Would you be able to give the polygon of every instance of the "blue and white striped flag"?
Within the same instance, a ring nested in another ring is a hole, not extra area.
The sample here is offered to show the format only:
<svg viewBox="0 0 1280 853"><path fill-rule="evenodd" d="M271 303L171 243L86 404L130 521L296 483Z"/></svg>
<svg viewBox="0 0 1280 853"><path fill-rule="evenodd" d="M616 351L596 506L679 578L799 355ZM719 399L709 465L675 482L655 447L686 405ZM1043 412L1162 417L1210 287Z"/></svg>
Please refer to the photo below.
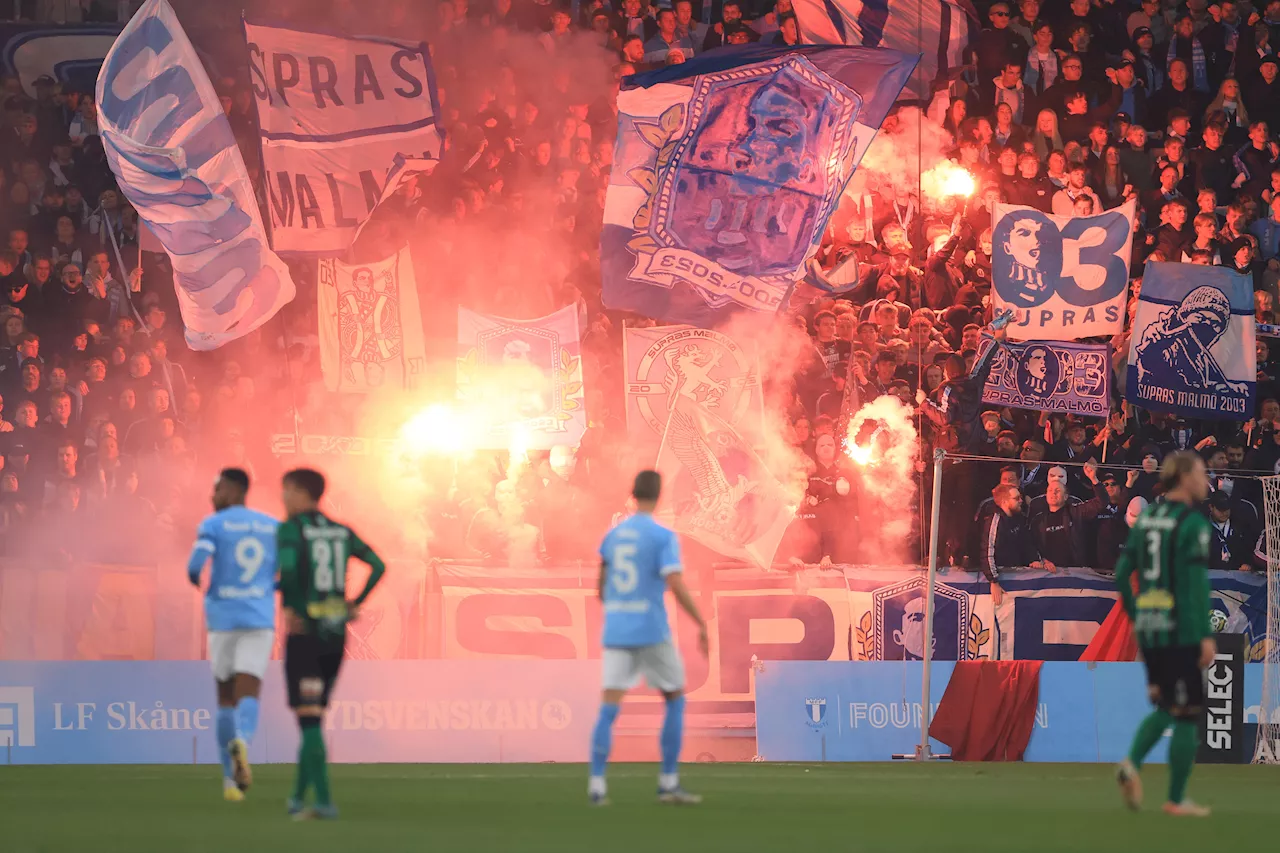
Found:
<svg viewBox="0 0 1280 853"><path fill-rule="evenodd" d="M903 91L903 97L929 99L933 80L964 64L963 53L980 28L978 16L970 0L827 0L793 0L803 43L827 45L857 45L888 48L910 54L921 54L922 58L911 81Z"/></svg>

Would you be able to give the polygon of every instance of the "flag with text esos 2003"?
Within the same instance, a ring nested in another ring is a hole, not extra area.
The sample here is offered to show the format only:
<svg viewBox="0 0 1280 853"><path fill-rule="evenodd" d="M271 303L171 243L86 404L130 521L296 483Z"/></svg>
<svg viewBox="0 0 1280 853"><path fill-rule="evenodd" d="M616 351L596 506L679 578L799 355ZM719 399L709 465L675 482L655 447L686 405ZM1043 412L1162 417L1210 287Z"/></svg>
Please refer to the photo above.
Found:
<svg viewBox="0 0 1280 853"><path fill-rule="evenodd" d="M1153 262L1146 265L1131 337L1126 396L1135 406L1202 419L1246 420L1253 415L1257 381L1256 335L1252 278L1221 266Z"/></svg>
<svg viewBox="0 0 1280 853"><path fill-rule="evenodd" d="M1011 309L1016 315L1008 327L1008 337L1020 340L1070 341L1086 337L1118 334L1123 327L1136 202L1131 201L1115 209L1084 217L1057 217L1029 207L1000 204L996 206L992 236L992 265L993 299L996 310Z"/></svg>
<svg viewBox="0 0 1280 853"><path fill-rule="evenodd" d="M851 175L918 59L895 51L842 47L754 47L712 52L681 64L628 78L618 98L619 126L600 239L604 305L671 322L711 328L736 311L777 312L800 278Z"/></svg>
<svg viewBox="0 0 1280 853"><path fill-rule="evenodd" d="M207 73L168 2L149 0L129 22L103 62L96 89L100 135L109 164L121 190L170 257L187 343L194 350L209 350L253 332L296 295L288 268L270 249L251 181L229 122Z"/></svg>
<svg viewBox="0 0 1280 853"><path fill-rule="evenodd" d="M439 159L442 142L435 82L427 45L372 37L331 35L246 22L250 78L258 110L264 177L267 185L274 247L280 252L337 254L345 251L380 199L387 176L397 158Z"/></svg>

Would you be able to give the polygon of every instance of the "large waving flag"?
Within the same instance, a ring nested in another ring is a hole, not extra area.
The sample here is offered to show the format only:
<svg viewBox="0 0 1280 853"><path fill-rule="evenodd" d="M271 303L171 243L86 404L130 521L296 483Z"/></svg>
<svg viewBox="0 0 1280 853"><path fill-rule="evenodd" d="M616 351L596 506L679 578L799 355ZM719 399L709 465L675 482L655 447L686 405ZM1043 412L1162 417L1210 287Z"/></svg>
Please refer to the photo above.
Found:
<svg viewBox="0 0 1280 853"><path fill-rule="evenodd" d="M1179 414L1190 418L1242 420L1253 414L1257 387L1256 339L1252 278L1221 266L1153 262L1146 265L1132 332L1126 392L1130 402L1151 410Z"/></svg>
<svg viewBox="0 0 1280 853"><path fill-rule="evenodd" d="M672 398L656 464L664 482L663 520L673 524L676 530L725 556L750 562L764 568L771 567L777 548L796 511L780 482L733 426L696 400L678 392Z"/></svg>
<svg viewBox="0 0 1280 853"><path fill-rule="evenodd" d="M262 325L296 294L287 266L270 250L250 179L217 93L171 7L165 0L149 0L129 22L103 62L96 89L102 143L119 186L170 257L188 345L197 350L212 349L245 335Z"/></svg>
<svg viewBox="0 0 1280 853"><path fill-rule="evenodd" d="M964 50L980 29L978 15L970 0L792 0L803 43L825 45L856 45L887 48L921 56L920 66L908 91L914 98L928 99L932 82L964 64Z"/></svg>
<svg viewBox="0 0 1280 853"><path fill-rule="evenodd" d="M279 252L339 253L349 248L359 228L379 201L388 173L397 157L438 160L443 142L435 82L427 45L380 38L325 34L246 22L251 82L258 110L264 171L270 202L273 244Z"/></svg>
<svg viewBox="0 0 1280 853"><path fill-rule="evenodd" d="M706 328L739 311L777 312L817 249L821 235L850 177L916 63L917 58L892 51L858 48L758 46L719 51L629 79L618 99L619 128L600 241L605 306Z"/></svg>

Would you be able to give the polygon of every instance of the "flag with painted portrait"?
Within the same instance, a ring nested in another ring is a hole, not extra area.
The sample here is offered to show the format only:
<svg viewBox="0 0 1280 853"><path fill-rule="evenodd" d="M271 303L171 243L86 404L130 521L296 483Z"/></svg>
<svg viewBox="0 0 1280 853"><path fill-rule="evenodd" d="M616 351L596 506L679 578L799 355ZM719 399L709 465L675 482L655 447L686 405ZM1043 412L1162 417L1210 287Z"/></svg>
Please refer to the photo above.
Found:
<svg viewBox="0 0 1280 853"><path fill-rule="evenodd" d="M1013 310L1015 317L1008 327L1009 337L1019 340L1064 341L1120 333L1124 321L1136 203L1132 200L1119 207L1095 215L1065 217L1048 214L1034 208L997 203L992 234L992 296L996 310Z"/></svg>
<svg viewBox="0 0 1280 853"><path fill-rule="evenodd" d="M458 317L457 397L464 410L472 413L475 447L507 450L517 445L530 449L547 449L554 446L578 446L587 426L577 307L569 306L549 315L525 321L482 314L460 307Z"/></svg>
<svg viewBox="0 0 1280 853"><path fill-rule="evenodd" d="M367 392L385 388L413 389L425 368L426 358L421 316L410 250L406 247L391 257L369 264L348 264L334 259L322 260L318 268L318 305L321 364L326 387L333 392Z"/></svg>
<svg viewBox="0 0 1280 853"><path fill-rule="evenodd" d="M600 239L604 305L671 322L710 328L737 312L777 312L803 273L850 177L918 60L894 51L844 47L752 47L716 52L629 79L618 99L619 126Z"/></svg>

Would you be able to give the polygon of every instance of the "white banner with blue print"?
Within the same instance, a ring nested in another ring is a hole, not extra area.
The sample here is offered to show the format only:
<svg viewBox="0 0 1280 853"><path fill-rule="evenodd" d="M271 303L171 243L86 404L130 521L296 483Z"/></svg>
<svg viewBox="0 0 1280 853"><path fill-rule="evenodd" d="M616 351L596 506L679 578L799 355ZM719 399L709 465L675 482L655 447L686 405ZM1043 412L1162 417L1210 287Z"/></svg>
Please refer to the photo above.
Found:
<svg viewBox="0 0 1280 853"><path fill-rule="evenodd" d="M997 310L1010 309L1016 313L1007 333L1016 340L1066 341L1121 332L1124 318L1136 203L1131 201L1117 208L1097 215L1082 217L1057 217L1029 207L997 204L992 237L993 300Z"/></svg>
<svg viewBox="0 0 1280 853"><path fill-rule="evenodd" d="M1128 400L1144 408L1193 418L1243 420L1253 416L1257 382L1257 361L1252 278L1221 266L1153 262L1146 265L1131 338L1127 387Z"/></svg>
<svg viewBox="0 0 1280 853"><path fill-rule="evenodd" d="M101 137L107 159L122 191L170 257L188 345L197 350L210 350L254 331L294 297L296 291L287 267L270 249L250 178L217 94L199 58L166 0L148 0L126 27L103 62L96 89Z"/></svg>
<svg viewBox="0 0 1280 853"><path fill-rule="evenodd" d="M983 402L999 406L1104 417L1109 413L1111 387L1110 348L1109 344L1077 344L1058 342L1030 342L1025 344L1009 343L999 348L982 397Z"/></svg>
<svg viewBox="0 0 1280 853"><path fill-rule="evenodd" d="M245 22L251 81L257 106L274 247L281 252L340 254L346 250L380 199L390 170L397 159L438 160L442 144L435 83L427 45L379 38L324 34Z"/></svg>
<svg viewBox="0 0 1280 853"><path fill-rule="evenodd" d="M915 65L917 58L893 51L839 47L771 47L759 45L699 56L688 62L629 78L618 98L619 127L600 240L604 305L672 322L711 328L736 311L777 312L804 271L849 179Z"/></svg>

